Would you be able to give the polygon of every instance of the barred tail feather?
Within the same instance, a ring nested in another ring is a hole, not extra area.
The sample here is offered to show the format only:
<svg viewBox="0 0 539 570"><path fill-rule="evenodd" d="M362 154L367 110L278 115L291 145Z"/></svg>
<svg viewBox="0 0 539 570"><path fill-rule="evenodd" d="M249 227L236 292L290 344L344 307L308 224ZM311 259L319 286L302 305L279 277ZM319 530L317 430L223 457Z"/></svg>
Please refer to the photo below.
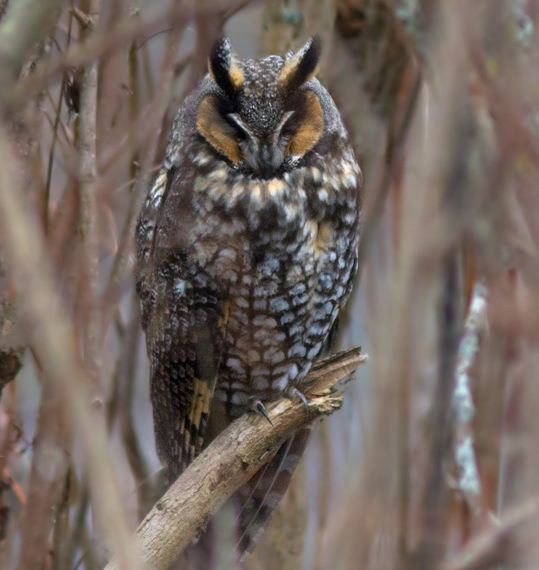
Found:
<svg viewBox="0 0 539 570"><path fill-rule="evenodd" d="M312 424L299 430L288 440L284 442L275 456L263 467L243 486L235 493L234 498L240 511L238 518L238 535L237 553L240 564L253 551L260 537L267 527L274 511L287 490L293 475L305 450L312 427Z"/></svg>

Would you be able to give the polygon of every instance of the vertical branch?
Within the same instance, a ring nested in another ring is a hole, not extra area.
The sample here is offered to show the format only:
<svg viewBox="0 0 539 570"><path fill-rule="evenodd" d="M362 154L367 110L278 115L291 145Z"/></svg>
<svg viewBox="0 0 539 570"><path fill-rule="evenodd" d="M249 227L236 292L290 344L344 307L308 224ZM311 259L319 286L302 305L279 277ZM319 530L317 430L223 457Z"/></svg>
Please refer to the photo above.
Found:
<svg viewBox="0 0 539 570"><path fill-rule="evenodd" d="M86 278L85 282L86 310L84 326L84 362L92 383L94 405L102 407L103 401L100 383L100 333L98 315L95 304L98 292L99 271L96 232L96 203L95 190L97 175L97 99L98 77L98 61L94 61L84 69L80 97L80 115L78 148L80 156L79 224L78 231L81 247L81 269ZM82 4L85 8L84 12L75 9L75 15L82 26L82 39L87 40L93 36L98 24L100 0L87 0Z"/></svg>
<svg viewBox="0 0 539 570"><path fill-rule="evenodd" d="M438 371L437 380L435 384L429 423L431 427L427 441L427 467L426 484L421 503L423 523L421 539L415 553L415 562L419 568L435 567L443 557L448 520L450 491L446 481L445 470L450 449L451 433L451 410L448 404L451 399L455 361L460 331L461 290L459 284L459 267L457 253L452 249L441 262L441 298L439 303L437 323L438 327Z"/></svg>
<svg viewBox="0 0 539 570"><path fill-rule="evenodd" d="M171 0L170 7L170 16L172 27L168 35L164 53L160 79L146 120L142 126L146 135L146 143L140 152L140 165L137 181L131 193L127 211L111 273L102 297L101 308L101 322L102 332L107 329L110 316L110 307L117 298L121 280L124 275L131 249L136 219L149 182L158 140L159 126L168 101L173 84L176 57L183 33L187 17L175 0Z"/></svg>
<svg viewBox="0 0 539 570"><path fill-rule="evenodd" d="M78 234L81 250L79 266L80 274L84 276L82 296L84 300L83 311L84 332L83 343L84 364L91 384L90 388L93 405L98 413L96 419L104 422L103 387L101 383L101 335L99 315L97 304L99 281L99 267L96 229L97 217L96 189L97 169L97 125L98 77L99 63L97 59L85 67L82 77L80 95L79 129L78 146L80 162ZM84 0L81 4L82 12L75 8L74 14L82 28L81 38L84 42L90 40L97 30L101 0ZM99 567L106 562L107 557L103 519L97 511L99 505L94 501L92 510L93 530L93 548Z"/></svg>
<svg viewBox="0 0 539 570"><path fill-rule="evenodd" d="M4 96L9 98L15 87L15 81L30 57L30 53L38 47L41 52L46 34L50 32L62 0L54 0L38 2L26 0L19 2L14 2L6 12L8 2L0 2L0 16L2 24L0 30L0 101ZM18 325L18 308L6 269L3 253L0 249L0 396L3 386L15 378L22 364L22 341ZM38 154L39 122L34 114L35 110L32 103L24 110L31 112L10 114L5 119L9 127L10 142L13 144L22 160L20 175L24 182L25 192L34 184L35 162ZM40 58L36 55L30 63L35 64Z"/></svg>
<svg viewBox="0 0 539 570"><path fill-rule="evenodd" d="M43 392L37 422L27 500L27 506L25 510L21 527L22 537L18 570L32 570L44 565L47 552L47 543L55 517L69 462L68 455L70 446L67 437L68 432L65 420L65 414L55 390L50 381L44 381Z"/></svg>
<svg viewBox="0 0 539 570"><path fill-rule="evenodd" d="M129 538L129 531L115 476L110 459L104 422L90 405L89 381L79 364L77 356L78 352L72 327L58 307L58 297L53 286L53 280L50 266L47 262L45 249L22 197L14 171L16 164L4 132L0 129L0 225L14 280L21 302L32 316L31 343L47 378L52 382L72 426L78 428L82 449L87 459L89 479L93 496L103 523L107 525L107 538L117 554L122 570L138 570L141 564L135 546Z"/></svg>

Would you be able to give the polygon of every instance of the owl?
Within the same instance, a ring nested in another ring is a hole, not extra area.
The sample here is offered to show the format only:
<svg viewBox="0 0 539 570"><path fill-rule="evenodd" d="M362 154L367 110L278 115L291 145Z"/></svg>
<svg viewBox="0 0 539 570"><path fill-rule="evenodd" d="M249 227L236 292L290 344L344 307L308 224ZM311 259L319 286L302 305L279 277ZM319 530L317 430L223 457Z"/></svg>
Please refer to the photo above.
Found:
<svg viewBox="0 0 539 570"><path fill-rule="evenodd" d="M338 314L349 297L356 269L360 219L360 193L361 175L340 116L332 98L316 78L321 51L321 41L314 36L296 53L253 60L239 60L226 37L216 41L208 59L209 72L175 117L162 168L144 204L136 229L136 278L151 370L150 381L157 451L172 482L209 441L240 415L252 411L265 414L265 404L283 397L302 397L301 385L312 364L327 351L336 327ZM305 430L283 444L275 458L236 495L243 508L239 517L238 548L240 560L251 551L285 489L308 440Z"/></svg>

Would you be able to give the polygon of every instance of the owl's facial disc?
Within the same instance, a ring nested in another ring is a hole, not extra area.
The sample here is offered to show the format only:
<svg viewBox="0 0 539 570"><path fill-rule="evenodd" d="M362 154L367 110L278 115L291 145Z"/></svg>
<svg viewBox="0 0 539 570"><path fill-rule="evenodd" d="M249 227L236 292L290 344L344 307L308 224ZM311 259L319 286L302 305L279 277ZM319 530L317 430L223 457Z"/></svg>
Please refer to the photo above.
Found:
<svg viewBox="0 0 539 570"><path fill-rule="evenodd" d="M233 52L228 39L222 37L214 44L209 57L209 73L220 91L207 96L200 104L197 116L197 130L216 151L227 158L235 167L246 168L256 177L267 179L277 176L285 169L291 169L309 152L314 148L324 132L324 115L319 98L314 91L301 88L316 75L321 51L321 43L318 37L313 37L294 55L287 55L282 68L274 69L274 60L268 58L260 61L259 65L266 66L265 71L259 73L267 83L265 91L260 88L258 76L250 77L248 70ZM273 81L267 82L273 72Z"/></svg>
<svg viewBox="0 0 539 570"><path fill-rule="evenodd" d="M285 150L291 134L283 128L295 112L291 111L284 114L274 133L267 136L256 136L245 122L235 113L229 114L228 118L234 122L240 130L242 135L239 139L238 144L242 151L245 162L252 168L255 174L261 178L266 179L273 178L282 166L286 158L286 154Z"/></svg>

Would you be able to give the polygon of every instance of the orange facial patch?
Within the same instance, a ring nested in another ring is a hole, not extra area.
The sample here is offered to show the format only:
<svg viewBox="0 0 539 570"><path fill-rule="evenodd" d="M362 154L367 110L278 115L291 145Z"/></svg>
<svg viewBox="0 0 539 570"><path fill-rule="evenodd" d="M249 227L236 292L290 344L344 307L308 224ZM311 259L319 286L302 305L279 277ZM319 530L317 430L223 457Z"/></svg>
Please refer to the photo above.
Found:
<svg viewBox="0 0 539 570"><path fill-rule="evenodd" d="M324 128L324 122L323 111L319 100L315 93L308 91L305 95L306 99L305 104L305 113L302 119L301 125L293 137L289 140L286 150L289 154L301 156L305 154L314 147L322 135Z"/></svg>
<svg viewBox="0 0 539 570"><path fill-rule="evenodd" d="M202 102L199 107L197 115L197 127L199 132L214 149L228 158L233 164L238 164L243 157L242 152L236 140L236 134L234 130L218 112L216 106L216 99L212 96L208 96Z"/></svg>

